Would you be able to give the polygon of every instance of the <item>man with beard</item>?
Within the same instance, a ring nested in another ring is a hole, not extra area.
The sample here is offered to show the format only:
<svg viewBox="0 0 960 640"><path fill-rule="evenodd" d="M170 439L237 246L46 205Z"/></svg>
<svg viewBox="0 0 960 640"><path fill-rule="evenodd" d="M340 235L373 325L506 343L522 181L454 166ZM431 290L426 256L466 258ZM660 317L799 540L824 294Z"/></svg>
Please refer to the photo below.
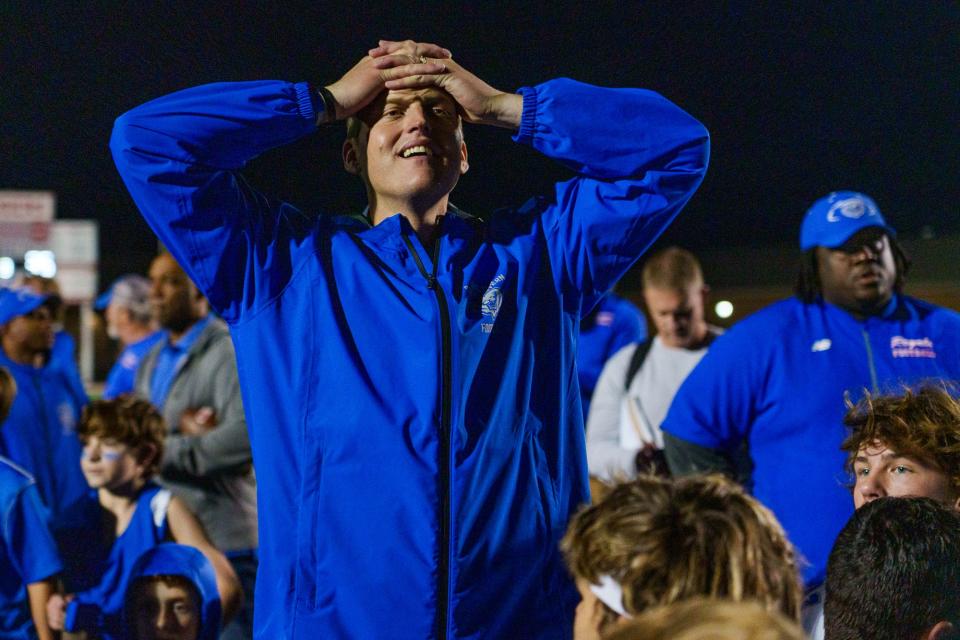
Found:
<svg viewBox="0 0 960 640"><path fill-rule="evenodd" d="M680 388L664 423L666 456L674 474L721 470L732 474L745 445L753 471L746 471L754 495L773 510L808 563L803 576L810 588L822 582L831 544L853 510L845 474L846 454L839 448L847 433L843 421L848 397L854 401L867 389L874 393L895 391L903 384L927 378L960 376L960 314L902 294L902 286L909 262L873 200L860 192L834 192L814 202L801 224L800 249L805 252L795 297L774 304L745 319L715 341L710 350Z"/></svg>

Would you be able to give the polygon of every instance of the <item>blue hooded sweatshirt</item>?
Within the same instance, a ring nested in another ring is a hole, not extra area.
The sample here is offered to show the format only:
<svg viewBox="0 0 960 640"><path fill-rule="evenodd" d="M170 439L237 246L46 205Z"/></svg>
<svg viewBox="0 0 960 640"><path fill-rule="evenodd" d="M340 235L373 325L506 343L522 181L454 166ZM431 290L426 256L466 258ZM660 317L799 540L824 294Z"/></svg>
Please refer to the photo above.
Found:
<svg viewBox="0 0 960 640"><path fill-rule="evenodd" d="M406 218L397 214L372 227L363 217L310 216L254 191L238 173L249 159L316 131L315 99L310 85L272 81L215 84L188 89L145 104L118 118L110 144L121 176L149 223L232 329L258 481L260 562L256 593L255 634L257 638L569 638L577 595L557 548L572 510L589 499L583 428L575 359L579 320L651 244L690 198L707 169L708 134L702 125L667 100L647 90L599 88L563 79L524 89L522 124L513 139L565 164L577 175L541 197L478 219L451 206L431 250L424 249Z"/></svg>
<svg viewBox="0 0 960 640"><path fill-rule="evenodd" d="M133 622L130 617L139 613L130 609L131 597L139 579L157 576L179 576L189 580L197 591L200 602L200 629L196 640L217 640L219 632L221 617L221 605L217 588L215 571L209 560L196 548L174 543L163 543L145 551L139 558L131 570L128 580L125 615L127 616L128 638L135 639Z"/></svg>

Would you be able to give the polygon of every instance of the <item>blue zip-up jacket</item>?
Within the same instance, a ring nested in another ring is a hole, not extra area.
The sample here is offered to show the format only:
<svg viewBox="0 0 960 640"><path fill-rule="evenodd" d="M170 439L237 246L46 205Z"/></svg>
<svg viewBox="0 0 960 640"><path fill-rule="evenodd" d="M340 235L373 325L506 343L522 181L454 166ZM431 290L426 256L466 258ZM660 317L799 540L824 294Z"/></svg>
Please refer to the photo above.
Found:
<svg viewBox="0 0 960 640"><path fill-rule="evenodd" d="M40 494L51 515L52 523L56 524L62 511L87 492L87 484L80 467L81 445L76 435L76 427L87 399L71 380L71 374L57 362L52 362L41 368L21 364L10 359L0 349L0 364L10 371L16 382L18 391L8 417L0 426L0 454L7 457L25 469L34 479Z"/></svg>
<svg viewBox="0 0 960 640"><path fill-rule="evenodd" d="M579 174L550 193L480 221L451 208L432 251L424 251L406 218L398 214L373 227L358 217L308 217L251 189L236 172L253 156L314 132L316 116L309 86L273 81L206 85L152 101L118 118L111 144L120 173L147 220L232 328L259 485L260 565L256 594L255 634L259 638L568 638L577 597L557 548L572 510L589 499L582 419L574 358L579 319L661 233L690 197L705 173L709 139L703 126L661 96L645 90L599 88L564 79L522 89L524 116L516 140L562 162Z"/></svg>
<svg viewBox="0 0 960 640"><path fill-rule="evenodd" d="M839 307L823 302L806 304L795 298L780 301L743 320L719 338L677 392L662 429L688 442L733 454L746 439L753 464L753 494L772 509L807 562L803 576L810 586L823 581L828 556L835 538L852 513L851 478L844 471L846 455L839 447L847 433L842 420L846 411L845 394L855 403L865 390L897 393L899 385L935 377L960 379L960 314L905 296L895 296L882 314L859 321Z"/></svg>

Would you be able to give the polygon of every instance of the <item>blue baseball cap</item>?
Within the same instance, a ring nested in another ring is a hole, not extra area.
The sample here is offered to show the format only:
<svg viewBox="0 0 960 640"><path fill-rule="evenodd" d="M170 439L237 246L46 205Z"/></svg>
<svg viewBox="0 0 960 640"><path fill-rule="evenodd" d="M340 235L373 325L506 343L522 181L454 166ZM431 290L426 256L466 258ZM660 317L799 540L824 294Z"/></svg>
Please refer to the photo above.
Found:
<svg viewBox="0 0 960 640"><path fill-rule="evenodd" d="M49 299L49 295L44 295L38 294L27 288L6 288L0 288L0 325L6 324L16 317L29 313L45 303Z"/></svg>
<svg viewBox="0 0 960 640"><path fill-rule="evenodd" d="M818 199L808 210L803 220L800 235L800 247L803 252L818 246L834 249L840 247L853 235L864 228L873 227L881 228L895 238L895 230L888 225L874 201L867 195L851 191L837 191Z"/></svg>

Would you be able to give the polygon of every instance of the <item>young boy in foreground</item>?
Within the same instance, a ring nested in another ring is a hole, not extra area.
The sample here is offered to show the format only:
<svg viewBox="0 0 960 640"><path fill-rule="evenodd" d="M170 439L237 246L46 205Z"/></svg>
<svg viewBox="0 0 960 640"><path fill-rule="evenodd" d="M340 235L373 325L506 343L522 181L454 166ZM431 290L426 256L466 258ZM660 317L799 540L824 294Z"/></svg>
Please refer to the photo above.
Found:
<svg viewBox="0 0 960 640"><path fill-rule="evenodd" d="M162 419L150 403L128 396L109 401L94 401L84 409L78 431L83 447L81 466L91 492L66 510L64 527L55 532L65 563L64 577L69 597L53 596L46 608L54 629L85 631L109 640L123 638L123 604L133 565L144 552L168 540L192 546L200 550L214 567L217 584L227 617L234 614L243 594L237 578L226 557L211 544L198 521L182 500L151 481L161 458L165 431Z"/></svg>
<svg viewBox="0 0 960 640"><path fill-rule="evenodd" d="M148 550L139 558L132 571L126 595L125 613L128 638L136 640L216 640L220 626L221 610L214 569L208 559L195 548L179 544L165 543Z"/></svg>
<svg viewBox="0 0 960 640"><path fill-rule="evenodd" d="M578 513L572 521L561 545L582 597L574 622L574 640L594 640L620 623L650 608L700 596L738 601L757 600L768 611L776 611L792 620L798 620L801 588L793 549L773 514L734 482L720 476L692 476L673 480L645 476L614 486L602 500Z"/></svg>

